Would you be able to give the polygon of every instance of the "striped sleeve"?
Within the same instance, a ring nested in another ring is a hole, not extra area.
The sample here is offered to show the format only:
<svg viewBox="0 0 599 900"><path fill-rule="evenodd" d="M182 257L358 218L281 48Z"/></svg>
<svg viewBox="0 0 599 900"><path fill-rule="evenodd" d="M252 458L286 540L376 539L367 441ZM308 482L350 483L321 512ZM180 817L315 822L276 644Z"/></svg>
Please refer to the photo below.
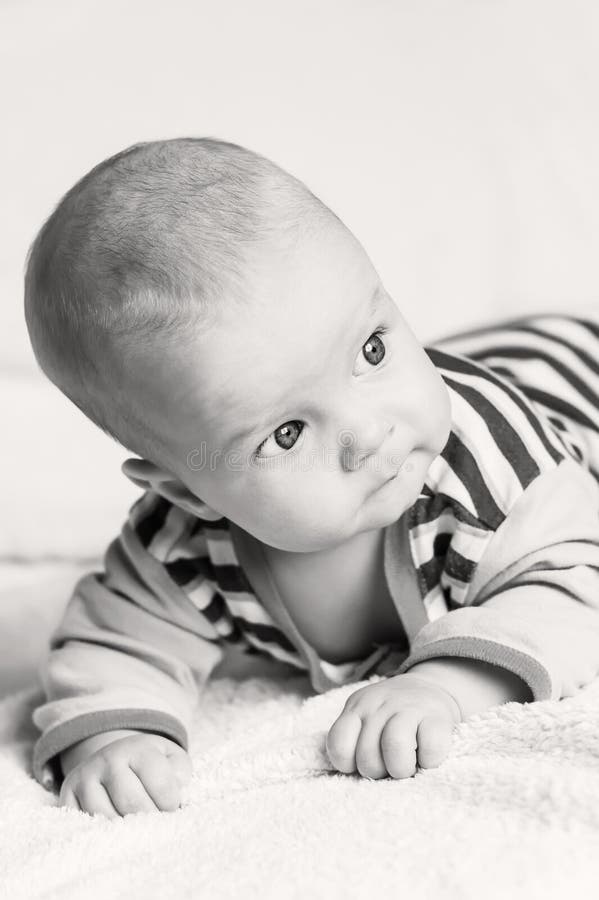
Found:
<svg viewBox="0 0 599 900"><path fill-rule="evenodd" d="M456 425L447 446L432 468L431 478L413 511L412 547L429 620L411 640L410 653L398 670L399 675L425 659L453 656L480 660L510 670L527 684L535 701L569 696L599 673L599 484L587 469L572 458L559 435L533 407L523 393L487 369L467 359L440 353L437 357L450 391Z"/></svg>
<svg viewBox="0 0 599 900"><path fill-rule="evenodd" d="M38 671L47 701L33 710L33 722L41 733L33 752L33 776L47 789L60 789L62 774L58 754L75 743L100 732L123 729L146 730L167 736L188 750L190 720L202 687L223 657L222 638L211 619L209 602L205 610L177 585L177 575L184 564L195 567L196 596L201 596L201 570L208 554L202 521L173 505L150 490L133 505L119 535L111 542L104 556L104 571L88 573L77 582L61 622L51 637L49 653ZM172 558L178 558L177 568L168 568Z"/></svg>
<svg viewBox="0 0 599 900"><path fill-rule="evenodd" d="M434 619L463 604L476 568L494 534L509 515L519 498L542 473L553 471L567 456L559 436L535 413L531 404L521 392L486 368L463 357L429 349L429 355L444 379L451 402L452 426L446 445L430 467L421 494L410 511L410 542L424 604L429 619Z"/></svg>
<svg viewBox="0 0 599 900"><path fill-rule="evenodd" d="M557 699L570 696L599 674L599 486L589 473L570 459L534 481L521 496L511 512L491 538L471 580L462 605L422 627L411 644L410 654L398 670L399 675L425 659L453 656L479 660L507 669L522 679L529 688L534 700Z"/></svg>
<svg viewBox="0 0 599 900"><path fill-rule="evenodd" d="M586 317L567 314L535 314L498 322L443 339L437 347L462 354L482 364L519 388L554 428L558 430L572 458L579 460L599 481L599 312L587 311Z"/></svg>

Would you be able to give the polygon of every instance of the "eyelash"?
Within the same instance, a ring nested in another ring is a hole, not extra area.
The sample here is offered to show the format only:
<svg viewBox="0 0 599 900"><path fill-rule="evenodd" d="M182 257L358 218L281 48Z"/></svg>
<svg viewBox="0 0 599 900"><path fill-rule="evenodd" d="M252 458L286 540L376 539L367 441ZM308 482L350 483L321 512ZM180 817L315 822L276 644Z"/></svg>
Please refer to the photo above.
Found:
<svg viewBox="0 0 599 900"><path fill-rule="evenodd" d="M390 327L386 326L379 326L379 328L370 334L369 337L365 343L369 341L371 337L376 336L383 336L388 333ZM258 455L271 436L272 432L259 444L256 450L256 456Z"/></svg>

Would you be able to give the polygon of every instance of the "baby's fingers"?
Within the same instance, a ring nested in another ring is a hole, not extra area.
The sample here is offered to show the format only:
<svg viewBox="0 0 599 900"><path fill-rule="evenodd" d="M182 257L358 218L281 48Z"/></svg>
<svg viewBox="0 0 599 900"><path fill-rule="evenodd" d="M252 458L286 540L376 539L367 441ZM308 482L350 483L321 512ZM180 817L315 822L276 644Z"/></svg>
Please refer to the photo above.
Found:
<svg viewBox="0 0 599 900"><path fill-rule="evenodd" d="M80 805L72 787L65 781L64 781L59 794L58 805L66 808L70 808L81 811Z"/></svg>
<svg viewBox="0 0 599 900"><path fill-rule="evenodd" d="M177 779L181 787L187 785L191 780L193 773L193 765L189 754L174 742L168 741L163 749L163 751L168 760L169 764Z"/></svg>
<svg viewBox="0 0 599 900"><path fill-rule="evenodd" d="M61 789L59 799L59 805L70 808L92 815L102 815L110 819L119 818L120 814L113 805L105 787L98 780L65 781Z"/></svg>
<svg viewBox="0 0 599 900"><path fill-rule="evenodd" d="M152 808L164 811L174 811L180 806L181 800L183 770L179 767L174 767L168 759L160 753L146 754L140 760L130 759L129 768L137 775L153 805Z"/></svg>
<svg viewBox="0 0 599 900"><path fill-rule="evenodd" d="M329 730L325 742L327 753L332 764L337 770L345 774L353 774L356 770L356 745L361 732L362 720L357 713L346 709L333 724Z"/></svg>
<svg viewBox="0 0 599 900"><path fill-rule="evenodd" d="M104 786L115 809L121 816L143 812L156 812L156 805L147 791L144 783L134 770L128 765L124 763L115 763L111 761L111 764L103 774L101 785ZM77 796L84 797L84 788L81 788ZM87 786L88 791L93 789L93 783Z"/></svg>
<svg viewBox="0 0 599 900"><path fill-rule="evenodd" d="M451 748L452 740L453 724L444 717L428 716L423 718L418 727L417 736L418 750L417 748L418 764L421 768L432 768L438 766L447 756Z"/></svg>
<svg viewBox="0 0 599 900"><path fill-rule="evenodd" d="M416 756L417 743L416 739L417 727L417 719L413 713L407 712L401 712L393 715L387 720L380 734L380 749L383 760L388 773L394 779L410 778L415 774L417 761Z"/></svg>

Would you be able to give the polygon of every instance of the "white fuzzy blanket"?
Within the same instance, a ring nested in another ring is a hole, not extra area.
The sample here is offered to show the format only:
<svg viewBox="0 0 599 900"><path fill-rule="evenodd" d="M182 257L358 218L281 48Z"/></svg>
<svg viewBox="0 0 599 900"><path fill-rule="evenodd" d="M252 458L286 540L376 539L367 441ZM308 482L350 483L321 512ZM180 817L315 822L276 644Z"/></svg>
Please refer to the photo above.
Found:
<svg viewBox="0 0 599 900"><path fill-rule="evenodd" d="M413 779L372 781L333 772L324 749L325 735L350 693L365 682L313 696L305 677L288 676L212 679L199 702L191 744L195 772L182 808L173 813L135 814L115 821L56 806L56 798L32 780L30 763L35 730L29 716L41 697L35 685L0 701L0 895L15 900L82 898L161 898L244 898L409 898L413 900L466 900L470 898L596 898L599 894L599 679L566 701L498 706L458 726L451 754L439 768L419 772Z"/></svg>

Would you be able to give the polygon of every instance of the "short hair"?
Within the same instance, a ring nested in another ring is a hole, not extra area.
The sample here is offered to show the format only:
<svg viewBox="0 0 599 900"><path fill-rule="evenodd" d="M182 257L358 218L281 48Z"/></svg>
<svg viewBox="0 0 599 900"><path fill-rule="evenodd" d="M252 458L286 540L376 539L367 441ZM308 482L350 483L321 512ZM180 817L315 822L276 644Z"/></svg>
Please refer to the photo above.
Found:
<svg viewBox="0 0 599 900"><path fill-rule="evenodd" d="M183 346L197 327L209 327L223 303L243 302L251 247L275 241L281 246L293 246L300 234L318 227L325 216L337 217L300 181L263 156L238 145L210 137L188 137L134 144L98 164L66 193L41 228L28 251L25 272L25 318L36 361L51 381L98 427L128 450L174 472L174 462L162 436L156 434L123 388L128 356L141 349L145 352Z"/></svg>

